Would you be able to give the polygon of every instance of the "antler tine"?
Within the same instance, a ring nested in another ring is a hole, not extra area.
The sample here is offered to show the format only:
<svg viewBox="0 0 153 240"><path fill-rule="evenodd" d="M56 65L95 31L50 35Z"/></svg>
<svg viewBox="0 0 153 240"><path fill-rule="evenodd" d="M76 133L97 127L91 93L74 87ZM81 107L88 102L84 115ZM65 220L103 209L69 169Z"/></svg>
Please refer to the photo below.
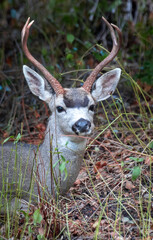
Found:
<svg viewBox="0 0 153 240"><path fill-rule="evenodd" d="M84 89L88 92L90 92L92 85L96 79L96 77L101 70L110 62L115 58L120 48L122 40L122 34L120 30L116 25L112 24L110 24L103 16L102 18L105 22L109 28L110 30L111 35L113 42L113 46L112 50L108 56L101 62L98 64L86 80L83 86ZM115 28L117 32L119 37L119 40L118 43L116 37L113 27Z"/></svg>
<svg viewBox="0 0 153 240"><path fill-rule="evenodd" d="M29 30L34 21L31 21L30 23L30 17L29 17L26 22L22 30L21 37L22 47L25 54L28 59L42 72L44 76L48 81L50 83L54 90L57 95L65 93L64 92L64 90L60 83L48 72L46 68L33 57L29 51L27 46L27 42L29 34Z"/></svg>

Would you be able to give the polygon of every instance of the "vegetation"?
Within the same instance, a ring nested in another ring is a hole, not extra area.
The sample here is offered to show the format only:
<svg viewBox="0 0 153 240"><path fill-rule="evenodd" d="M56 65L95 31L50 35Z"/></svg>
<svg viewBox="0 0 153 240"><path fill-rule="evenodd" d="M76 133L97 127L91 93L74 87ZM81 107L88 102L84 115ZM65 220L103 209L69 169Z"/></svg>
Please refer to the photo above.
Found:
<svg viewBox="0 0 153 240"><path fill-rule="evenodd" d="M153 216L152 211L152 197L153 187L152 183L153 143L153 100L152 96L153 74L153 58L152 54L153 44L153 6L151 0L129 1L116 0L112 1L77 0L72 1L52 0L36 1L2 0L0 4L0 26L1 30L0 47L0 133L2 141L6 140L21 141L32 142L36 144L43 140L46 120L49 115L46 105L31 95L23 78L22 69L23 63L30 65L22 53L20 41L20 32L28 16L36 20L31 32L28 44L31 51L52 73L65 86L80 86L92 68L107 55L107 50L111 49L111 41L108 30L101 20L102 15L122 29L123 35L123 44L117 60L111 63L105 70L118 66L122 67L122 79L117 91L112 98L97 106L95 119L96 127L94 134L90 137L83 166L79 176L74 186L65 197L61 197L57 200L53 199L40 201L36 207L32 205L28 212L23 211L19 213L15 211L12 217L7 210L7 215L0 218L0 239L59 239L77 239L81 237L85 239L152 239ZM65 171L66 162L65 158L60 170ZM126 3L132 3L131 8Z"/></svg>

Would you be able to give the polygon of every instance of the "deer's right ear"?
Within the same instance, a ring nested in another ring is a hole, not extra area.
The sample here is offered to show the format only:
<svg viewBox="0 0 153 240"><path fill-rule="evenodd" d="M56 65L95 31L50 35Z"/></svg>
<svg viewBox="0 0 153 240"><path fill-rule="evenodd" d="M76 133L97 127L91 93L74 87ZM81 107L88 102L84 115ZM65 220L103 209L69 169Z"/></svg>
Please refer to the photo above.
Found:
<svg viewBox="0 0 153 240"><path fill-rule="evenodd" d="M48 103L49 103L52 97L52 93L46 90L45 88L45 84L44 80L40 75L30 68L28 66L24 65L23 67L23 71L25 78L32 93L37 96L42 100Z"/></svg>

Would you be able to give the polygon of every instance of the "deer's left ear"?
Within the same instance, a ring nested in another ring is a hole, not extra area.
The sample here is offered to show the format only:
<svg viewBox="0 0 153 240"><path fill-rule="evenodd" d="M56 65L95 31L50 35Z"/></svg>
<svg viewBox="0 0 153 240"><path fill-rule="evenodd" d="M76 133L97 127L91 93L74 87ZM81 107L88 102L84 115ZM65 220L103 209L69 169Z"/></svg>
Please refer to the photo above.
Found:
<svg viewBox="0 0 153 240"><path fill-rule="evenodd" d="M120 78L121 73L121 69L120 68L116 68L116 69L110 71L106 73L96 80L94 84L92 89L93 89L91 93L94 99L98 102L106 99L112 95L115 90Z"/></svg>

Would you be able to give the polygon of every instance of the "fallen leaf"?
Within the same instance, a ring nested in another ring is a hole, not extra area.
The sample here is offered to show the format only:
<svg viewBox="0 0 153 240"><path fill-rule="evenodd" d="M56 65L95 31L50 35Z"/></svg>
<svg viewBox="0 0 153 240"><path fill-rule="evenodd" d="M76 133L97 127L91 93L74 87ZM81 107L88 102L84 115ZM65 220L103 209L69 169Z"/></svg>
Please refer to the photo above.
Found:
<svg viewBox="0 0 153 240"><path fill-rule="evenodd" d="M12 58L11 57L7 57L6 59L6 63L11 67L12 65Z"/></svg>
<svg viewBox="0 0 153 240"><path fill-rule="evenodd" d="M74 185L80 185L81 183L80 179L77 179L74 183Z"/></svg>
<svg viewBox="0 0 153 240"><path fill-rule="evenodd" d="M95 178L97 179L97 180L101 178L101 174L99 173L97 173Z"/></svg>
<svg viewBox="0 0 153 240"><path fill-rule="evenodd" d="M44 137L43 133L39 133L38 136L38 137L40 140L44 139Z"/></svg>
<svg viewBox="0 0 153 240"><path fill-rule="evenodd" d="M94 66L94 62L95 62L93 58L94 57L90 57L87 62L87 63L90 67L91 68L95 67Z"/></svg>
<svg viewBox="0 0 153 240"><path fill-rule="evenodd" d="M112 130L107 130L105 134L104 135L104 140L106 138L107 139L111 137L112 136L111 131Z"/></svg>
<svg viewBox="0 0 153 240"><path fill-rule="evenodd" d="M105 161L100 161L96 162L96 164L94 166L94 173L96 173L102 169L103 167L107 165L107 162Z"/></svg>
<svg viewBox="0 0 153 240"><path fill-rule="evenodd" d="M37 119L40 118L40 114L35 110L34 114Z"/></svg>
<svg viewBox="0 0 153 240"><path fill-rule="evenodd" d="M3 134L3 138L7 138L9 136L8 132L4 132Z"/></svg>
<svg viewBox="0 0 153 240"><path fill-rule="evenodd" d="M94 224L93 222L92 228L95 229L96 229L97 225L98 227L99 221L98 219Z"/></svg>
<svg viewBox="0 0 153 240"><path fill-rule="evenodd" d="M133 135L131 134L129 134L124 140L123 142L126 144L127 144L133 140Z"/></svg>
<svg viewBox="0 0 153 240"><path fill-rule="evenodd" d="M127 180L125 186L126 189L132 190L134 187L135 189L135 187L132 182Z"/></svg>
<svg viewBox="0 0 153 240"><path fill-rule="evenodd" d="M42 237L44 234L44 230L41 226L38 230L39 233Z"/></svg>
<svg viewBox="0 0 153 240"><path fill-rule="evenodd" d="M153 163L153 157L152 156L148 156L147 158L146 156L145 163L147 166L150 166L151 163Z"/></svg>
<svg viewBox="0 0 153 240"><path fill-rule="evenodd" d="M121 236L118 236L118 233L112 232L110 234L112 238L113 236L113 239L118 240L123 240L125 239Z"/></svg>
<svg viewBox="0 0 153 240"><path fill-rule="evenodd" d="M44 132L46 130L46 126L42 123L40 123L36 125L36 128L40 131Z"/></svg>

